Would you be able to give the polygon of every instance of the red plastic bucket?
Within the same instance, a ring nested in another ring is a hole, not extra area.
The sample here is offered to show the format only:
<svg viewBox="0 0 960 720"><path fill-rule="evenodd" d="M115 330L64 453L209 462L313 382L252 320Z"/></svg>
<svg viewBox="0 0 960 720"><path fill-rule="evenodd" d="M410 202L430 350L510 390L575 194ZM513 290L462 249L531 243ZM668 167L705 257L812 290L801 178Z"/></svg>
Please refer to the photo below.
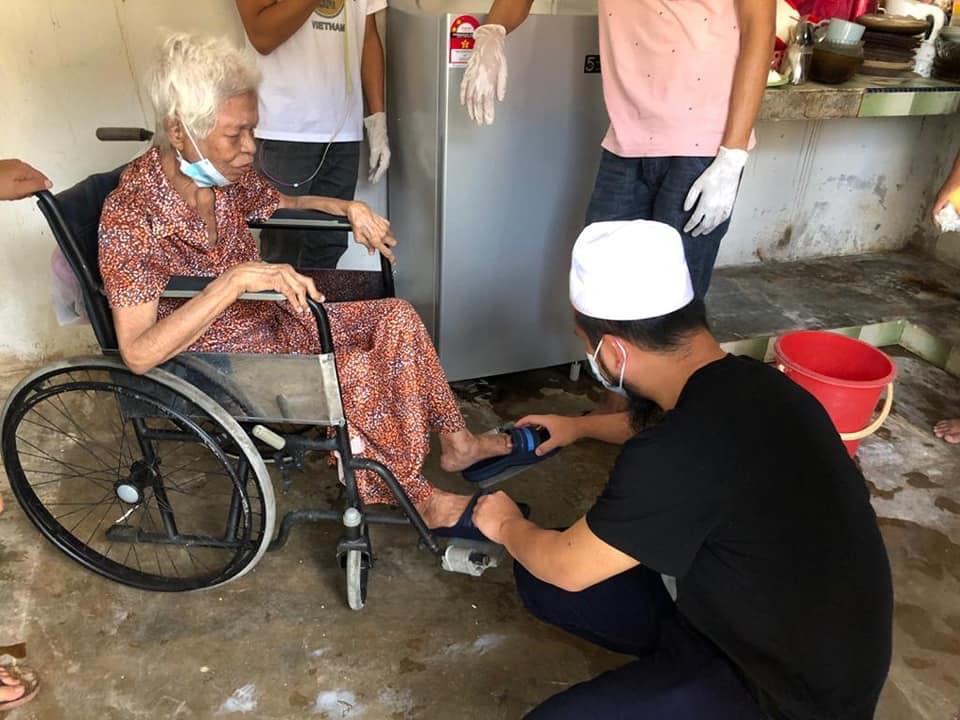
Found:
<svg viewBox="0 0 960 720"><path fill-rule="evenodd" d="M785 374L814 395L826 409L851 456L855 454L861 440L879 429L892 407L893 393L893 381L896 375L896 366L887 355L867 343L834 333L822 331L796 331L784 335L776 339L774 349L777 360ZM887 398L879 417L871 422L871 418L884 388L887 388Z"/></svg>

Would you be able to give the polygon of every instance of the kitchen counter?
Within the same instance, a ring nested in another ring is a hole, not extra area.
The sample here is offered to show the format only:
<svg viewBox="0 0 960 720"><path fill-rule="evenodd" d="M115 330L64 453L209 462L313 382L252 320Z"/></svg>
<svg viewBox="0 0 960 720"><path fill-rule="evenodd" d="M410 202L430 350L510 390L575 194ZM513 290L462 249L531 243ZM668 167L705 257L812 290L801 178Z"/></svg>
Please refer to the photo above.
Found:
<svg viewBox="0 0 960 720"><path fill-rule="evenodd" d="M859 76L841 85L826 85L810 82L797 86L789 85L766 90L759 117L760 121L809 120L863 117L893 117L955 114L960 110L960 84L918 78L895 84L885 80Z"/></svg>

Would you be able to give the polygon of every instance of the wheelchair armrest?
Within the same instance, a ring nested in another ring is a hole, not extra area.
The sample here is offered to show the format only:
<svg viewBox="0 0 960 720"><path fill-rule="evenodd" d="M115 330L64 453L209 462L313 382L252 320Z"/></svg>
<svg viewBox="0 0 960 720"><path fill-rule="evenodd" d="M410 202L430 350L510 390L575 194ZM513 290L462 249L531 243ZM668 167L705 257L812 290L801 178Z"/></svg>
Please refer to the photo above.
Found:
<svg viewBox="0 0 960 720"><path fill-rule="evenodd" d="M312 210L278 209L270 218L248 222L248 227L255 229L294 230L322 230L350 232L352 227L346 218ZM380 254L380 265L384 288L388 297L394 297L395 291L393 269L389 262L384 256Z"/></svg>
<svg viewBox="0 0 960 720"><path fill-rule="evenodd" d="M160 297L164 298L187 299L199 295L214 278L210 277L179 276L172 276ZM284 294L274 291L263 291L255 293L245 293L240 296L240 300L263 301L273 301L277 302L285 300Z"/></svg>
<svg viewBox="0 0 960 720"><path fill-rule="evenodd" d="M166 298L187 299L197 296L214 278L208 277L172 276L160 297ZM328 316L322 304L318 303L307 297L307 303L317 323L319 339L322 353L328 354L334 351ZM267 301L280 302L286 299L284 295L275 291L262 291L253 293L243 293L238 299L246 301Z"/></svg>
<svg viewBox="0 0 960 720"><path fill-rule="evenodd" d="M260 229L288 229L341 231L348 232L352 229L350 223L346 218L312 210L278 209L270 218L248 222L248 227Z"/></svg>

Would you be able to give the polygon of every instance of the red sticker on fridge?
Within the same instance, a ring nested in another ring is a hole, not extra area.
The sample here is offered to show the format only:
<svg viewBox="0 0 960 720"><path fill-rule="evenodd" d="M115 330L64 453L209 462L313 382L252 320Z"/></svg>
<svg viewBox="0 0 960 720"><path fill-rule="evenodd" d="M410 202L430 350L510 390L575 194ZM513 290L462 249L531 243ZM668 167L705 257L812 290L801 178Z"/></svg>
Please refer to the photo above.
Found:
<svg viewBox="0 0 960 720"><path fill-rule="evenodd" d="M457 18L452 22L450 30L449 67L465 67L472 55L475 43L474 32L480 25L476 17L465 15Z"/></svg>

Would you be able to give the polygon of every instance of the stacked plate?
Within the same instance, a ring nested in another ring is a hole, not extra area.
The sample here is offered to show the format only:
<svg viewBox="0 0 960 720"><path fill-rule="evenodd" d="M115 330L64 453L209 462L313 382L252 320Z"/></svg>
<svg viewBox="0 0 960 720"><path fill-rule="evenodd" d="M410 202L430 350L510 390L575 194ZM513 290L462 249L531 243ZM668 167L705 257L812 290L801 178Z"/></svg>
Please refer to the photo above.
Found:
<svg viewBox="0 0 960 720"><path fill-rule="evenodd" d="M912 73L915 60L915 54L923 39L923 35L928 29L928 21L905 16L897 16L877 14L869 14L858 17L857 22L867 27L864 37L864 61L859 71L861 74L881 77L904 78Z"/></svg>
<svg viewBox="0 0 960 720"><path fill-rule="evenodd" d="M952 27L948 26L943 29L935 41L936 53L932 68L932 73L935 78L952 82L960 82L960 27Z"/></svg>

